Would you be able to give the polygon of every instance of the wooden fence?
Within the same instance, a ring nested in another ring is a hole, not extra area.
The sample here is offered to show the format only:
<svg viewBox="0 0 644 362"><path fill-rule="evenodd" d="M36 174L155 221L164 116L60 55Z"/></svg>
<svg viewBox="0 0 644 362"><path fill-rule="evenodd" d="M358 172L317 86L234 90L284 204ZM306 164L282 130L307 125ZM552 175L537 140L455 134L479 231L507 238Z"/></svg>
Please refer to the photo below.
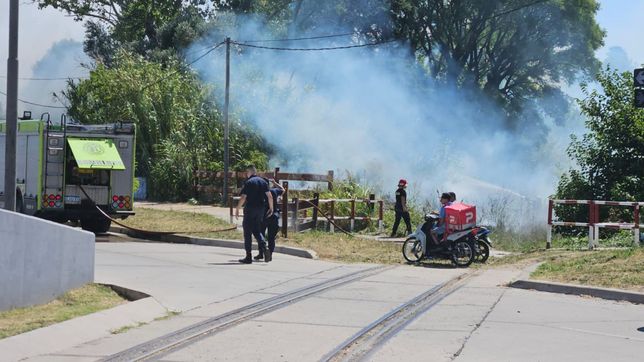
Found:
<svg viewBox="0 0 644 362"><path fill-rule="evenodd" d="M317 228L319 222L328 222L328 227L330 232L335 232L335 226L322 215L320 215L320 210L324 210L329 219L334 222L342 220L349 220L349 231L353 232L355 228L355 221L360 220L369 222L377 220L378 229L381 233L383 226L384 204L382 200L376 200L375 195L372 193L368 199L320 199L318 193L314 194L312 199L301 199L296 197L289 199L288 187L288 182L282 182L283 186L286 190L282 196L280 207L282 211L281 218L281 232L283 237L287 237L289 231L299 232ZM229 202L230 218L230 222L233 222L234 213L239 197L230 197ZM356 205L365 204L367 212L366 215L359 215L356 211ZM349 204L348 209L348 215L339 215L340 204ZM373 216L376 204L378 206L377 215Z"/></svg>
<svg viewBox="0 0 644 362"><path fill-rule="evenodd" d="M195 170L193 174L195 180L193 185L197 198L203 195L209 195L213 197L216 195L221 198L223 190L224 171L219 171ZM324 174L298 173L291 173L281 172L279 167L271 171L258 172L259 176L276 180L277 182L284 181L315 182L322 183L326 183L329 191L333 189L334 172L331 170ZM236 171L228 172L229 184L229 195L238 194L246 178L246 172Z"/></svg>

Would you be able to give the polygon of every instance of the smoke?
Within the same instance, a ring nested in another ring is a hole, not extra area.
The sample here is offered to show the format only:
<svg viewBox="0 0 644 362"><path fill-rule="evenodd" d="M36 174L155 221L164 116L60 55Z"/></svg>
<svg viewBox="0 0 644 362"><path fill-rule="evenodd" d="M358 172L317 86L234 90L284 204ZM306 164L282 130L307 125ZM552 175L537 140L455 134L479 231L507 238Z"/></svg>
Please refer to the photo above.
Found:
<svg viewBox="0 0 644 362"><path fill-rule="evenodd" d="M253 122L257 129L277 150L272 163L292 171L321 172L328 170L347 170L384 189L394 188L399 177L408 179L421 198L433 199L437 190L456 192L459 199L471 201L483 200L497 194L507 194L520 203L528 199L533 206L535 198L543 198L553 192L565 158L561 142L569 137L551 138L548 131L563 132L568 124L564 121L558 123L553 120L543 128L540 119L533 119L534 128L528 122L519 130L506 130L498 108L487 100L475 89L457 89L433 82L423 71L403 43L389 43L373 47L320 51L285 51L250 48L233 44L231 52L231 112L243 120ZM203 79L213 85L219 102L223 102L225 55L222 46L214 55L194 65ZM237 17L231 28L212 35L208 40L211 44L226 32L234 39L265 39L268 32L254 19ZM310 48L351 44L351 37L338 39L258 44L268 46ZM204 47L202 42L187 51L193 55Z"/></svg>
<svg viewBox="0 0 644 362"><path fill-rule="evenodd" d="M66 39L56 42L50 47L42 58L36 62L32 68L33 80L25 80L21 81L20 97L35 103L60 107L66 106L53 94L60 95L62 90L66 89L67 79L71 77L87 77L89 72L83 64L88 64L90 60L83 52L82 42ZM65 113L66 109L42 107L28 104L20 104L19 109L32 111L32 117L38 117L47 112L52 122L56 123L60 121L61 115Z"/></svg>

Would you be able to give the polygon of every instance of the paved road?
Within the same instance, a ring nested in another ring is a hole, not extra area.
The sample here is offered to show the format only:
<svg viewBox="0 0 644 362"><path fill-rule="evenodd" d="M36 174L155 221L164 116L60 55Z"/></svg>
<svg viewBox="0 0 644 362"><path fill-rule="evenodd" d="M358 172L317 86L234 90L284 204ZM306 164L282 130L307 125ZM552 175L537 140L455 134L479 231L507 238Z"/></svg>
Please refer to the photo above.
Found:
<svg viewBox="0 0 644 362"><path fill-rule="evenodd" d="M123 333L103 335L80 343L68 344L61 332L38 338L51 341L59 338L60 347L39 353L28 360L57 361L95 361L141 344L199 323L213 323L213 317L307 287L329 283L340 277L356 279L252 315L225 328L214 329L206 338L196 338L178 348L154 357L164 361L317 361L368 325L418 295L468 273L472 269L428 268L403 265L371 271L374 265L358 264L351 265L299 258L276 254L273 262L239 266L235 261L240 255L238 250L188 245L122 242L97 244L96 278L98 282L115 284L149 293L161 305L180 314L133 328ZM452 361L641 361L644 348L644 333L637 330L644 326L644 306L578 297L508 289L503 286L522 272L514 269L476 271L463 285L435 303L427 310L413 318L370 350L365 360L376 361ZM83 329L66 332L82 334L98 326L90 324ZM3 349L17 344L0 342L0 361Z"/></svg>

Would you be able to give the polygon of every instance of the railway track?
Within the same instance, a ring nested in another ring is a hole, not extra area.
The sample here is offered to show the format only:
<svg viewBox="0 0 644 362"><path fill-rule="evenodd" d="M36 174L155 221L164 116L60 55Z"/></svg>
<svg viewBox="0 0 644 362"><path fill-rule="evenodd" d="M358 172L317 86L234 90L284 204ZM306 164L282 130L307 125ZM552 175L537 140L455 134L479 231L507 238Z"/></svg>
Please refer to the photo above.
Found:
<svg viewBox="0 0 644 362"><path fill-rule="evenodd" d="M158 359L174 351L185 347L246 321L285 307L298 301L361 279L378 274L396 267L394 266L377 266L353 273L347 274L263 300L258 302L203 321L135 346L121 352L108 356L101 360L113 362L120 361L141 361Z"/></svg>
<svg viewBox="0 0 644 362"><path fill-rule="evenodd" d="M320 360L321 362L360 361L369 360L370 356L382 345L397 334L416 318L426 312L439 302L465 285L469 279L475 275L476 271L471 271L431 288L414 298L406 302L362 329L339 345Z"/></svg>

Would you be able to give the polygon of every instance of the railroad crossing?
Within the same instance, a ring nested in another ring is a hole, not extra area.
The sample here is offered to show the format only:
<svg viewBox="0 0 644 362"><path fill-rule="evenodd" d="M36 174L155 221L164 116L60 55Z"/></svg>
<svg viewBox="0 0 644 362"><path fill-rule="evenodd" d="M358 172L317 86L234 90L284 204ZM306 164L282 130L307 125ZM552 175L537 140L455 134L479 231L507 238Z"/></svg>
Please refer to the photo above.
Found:
<svg viewBox="0 0 644 362"><path fill-rule="evenodd" d="M506 284L526 272L518 269L456 269L439 264L424 266L395 265L343 264L276 254L273 262L242 265L236 262L239 250L204 246L133 242L129 238L111 237L96 244L96 281L144 292L151 296L119 307L121 314L129 316L128 328L116 328L120 317L101 312L72 323L64 323L0 341L3 360L110 361L154 360L169 361L330 361L353 360L384 361L403 360L464 361L557 361L586 360L639 361L644 342L644 307L634 304L508 288Z"/></svg>

